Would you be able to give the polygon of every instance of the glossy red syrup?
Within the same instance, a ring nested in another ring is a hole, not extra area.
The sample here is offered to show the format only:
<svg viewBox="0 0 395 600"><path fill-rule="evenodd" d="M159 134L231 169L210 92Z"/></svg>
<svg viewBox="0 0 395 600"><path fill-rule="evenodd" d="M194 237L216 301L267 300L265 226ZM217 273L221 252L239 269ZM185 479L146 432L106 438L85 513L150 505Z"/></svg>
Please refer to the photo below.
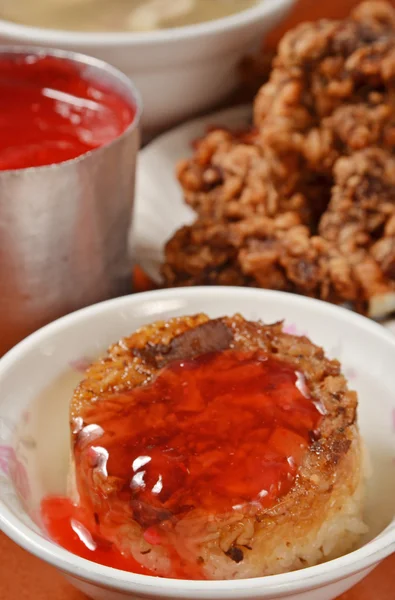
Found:
<svg viewBox="0 0 395 600"><path fill-rule="evenodd" d="M168 546L163 531L194 509L202 509L209 515L245 510L252 506L271 507L293 486L302 457L309 443L311 432L318 427L321 417L320 407L309 398L304 377L290 365L258 352L242 352L230 350L172 363L161 370L153 382L126 393L108 395L85 412L74 450L81 507L68 508L71 512L60 522L53 516L57 509L50 499L43 507L49 533L62 545L81 555L87 556L79 541L71 548L69 518L81 519L88 531L101 535L108 540L120 525L134 519L143 527L145 541L153 545L162 544ZM99 563L110 558L98 544L99 552L88 552L89 557ZM141 572L141 568L128 563L126 570ZM111 547L115 560L121 560L116 550ZM175 576L183 577L183 572L175 570Z"/></svg>
<svg viewBox="0 0 395 600"><path fill-rule="evenodd" d="M83 508L73 505L70 499L62 497L46 497L42 503L42 515L44 524L50 537L61 546L73 553L81 557L109 567L141 574L151 575L150 571L142 566L130 556L126 557L111 544L93 533L94 525L89 528L90 517Z"/></svg>
<svg viewBox="0 0 395 600"><path fill-rule="evenodd" d="M17 169L47 165L71 159L110 142L124 132L135 117L135 108L111 89L84 78L75 64L58 58L33 56L0 58L0 170Z"/></svg>

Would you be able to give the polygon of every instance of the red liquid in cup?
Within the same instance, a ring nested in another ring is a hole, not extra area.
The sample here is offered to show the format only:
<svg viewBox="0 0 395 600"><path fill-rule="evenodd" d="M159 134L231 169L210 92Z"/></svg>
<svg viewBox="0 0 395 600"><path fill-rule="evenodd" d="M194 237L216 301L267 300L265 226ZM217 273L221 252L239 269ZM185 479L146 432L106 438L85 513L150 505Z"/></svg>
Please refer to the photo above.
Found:
<svg viewBox="0 0 395 600"><path fill-rule="evenodd" d="M50 56L11 56L0 58L0 170L19 169L53 164L72 159L110 142L122 134L133 121L136 110L134 106L109 87L84 77L81 67L70 61Z"/></svg>

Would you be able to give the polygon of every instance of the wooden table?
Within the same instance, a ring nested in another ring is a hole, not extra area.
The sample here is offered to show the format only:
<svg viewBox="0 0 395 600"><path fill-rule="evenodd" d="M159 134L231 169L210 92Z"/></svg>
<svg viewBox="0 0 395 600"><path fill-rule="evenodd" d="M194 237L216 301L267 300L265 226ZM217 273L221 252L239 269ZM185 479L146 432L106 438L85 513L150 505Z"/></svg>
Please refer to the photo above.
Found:
<svg viewBox="0 0 395 600"><path fill-rule="evenodd" d="M84 600L85 596L73 588L52 568L24 551L0 533L0 600ZM395 554L385 561L371 574L362 582L341 597L341 600L395 600ZM287 21L271 35L267 43L271 45L275 44L284 31L298 21L323 17L335 18L344 16L349 12L349 8L357 4L358 0L300 0ZM141 281L141 287L145 286L147 282ZM391 1L395 6L395 0Z"/></svg>

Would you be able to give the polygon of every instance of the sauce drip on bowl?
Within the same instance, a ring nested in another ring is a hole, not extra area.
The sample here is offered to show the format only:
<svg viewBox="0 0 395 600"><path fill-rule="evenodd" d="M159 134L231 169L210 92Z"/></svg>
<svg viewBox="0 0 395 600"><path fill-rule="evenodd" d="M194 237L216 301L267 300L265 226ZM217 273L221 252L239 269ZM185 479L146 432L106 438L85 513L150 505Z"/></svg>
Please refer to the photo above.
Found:
<svg viewBox="0 0 395 600"><path fill-rule="evenodd" d="M69 498L59 497L46 497L42 503L42 515L44 524L51 538L60 545L71 552L81 557L109 567L146 575L154 575L130 556L125 556L110 543L91 532L87 529L90 519L82 507L75 506Z"/></svg>
<svg viewBox="0 0 395 600"><path fill-rule="evenodd" d="M17 169L47 165L72 159L112 141L124 132L133 120L136 108L111 89L99 83L86 78L77 65L67 60L49 56L16 56L10 55L0 58L0 170Z"/></svg>
<svg viewBox="0 0 395 600"><path fill-rule="evenodd" d="M322 417L322 411L309 395L304 377L289 364L255 351L247 352L224 350L185 360L175 361L163 368L152 382L126 393L112 394L102 398L85 410L83 422L77 423L77 434L74 450L77 484L80 500L80 519L89 534L111 539L112 518L114 526L118 527L120 521L136 521L144 532L144 540L151 545L164 544L169 549L161 526L174 523L195 509L209 515L219 515L271 507L294 486L298 468L309 445L311 433L316 430ZM43 506L49 533L54 530L51 500ZM102 555L91 551L92 560L102 563ZM57 541L67 547L67 540L57 536ZM183 572L174 574L183 578Z"/></svg>

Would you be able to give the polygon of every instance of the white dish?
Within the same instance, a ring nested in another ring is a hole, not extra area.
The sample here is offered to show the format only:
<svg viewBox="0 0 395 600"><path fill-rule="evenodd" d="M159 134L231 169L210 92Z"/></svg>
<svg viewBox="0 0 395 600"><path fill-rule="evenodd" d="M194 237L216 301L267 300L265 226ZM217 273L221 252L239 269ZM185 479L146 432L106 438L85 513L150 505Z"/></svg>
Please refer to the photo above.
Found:
<svg viewBox="0 0 395 600"><path fill-rule="evenodd" d="M205 134L209 126L217 125L235 129L247 127L251 120L251 106L246 105L214 113L188 122L158 137L140 152L137 173L134 225L131 237L132 252L135 260L154 282L161 284L160 266L163 260L163 249L166 242L179 227L194 221L194 212L184 203L182 192L175 175L176 163L192 154L192 142ZM395 333L395 319L388 319L383 323Z"/></svg>
<svg viewBox="0 0 395 600"><path fill-rule="evenodd" d="M177 161L192 155L192 142L204 135L210 126L222 126L234 129L246 127L252 119L252 110L250 105L244 105L211 114L188 122L162 134L140 151L137 170L135 201L134 224L131 237L134 259L156 284L161 282L160 267L163 260L163 249L166 242L178 228L193 221L195 217L194 211L185 204L180 186L175 175Z"/></svg>
<svg viewBox="0 0 395 600"><path fill-rule="evenodd" d="M237 69L241 58L277 24L283 19L295 0L261 0L252 8L225 18L186 27L142 33L91 33L71 32L29 27L5 21L0 21L0 43L48 46L85 53L109 62L131 77L142 94L144 104L143 127L147 130L160 130L210 108L227 96L238 84Z"/></svg>
<svg viewBox="0 0 395 600"><path fill-rule="evenodd" d="M163 290L116 299L81 310L49 325L23 341L0 360L0 469L0 525L5 533L26 549L60 569L77 587L97 600L143 599L232 600L287 598L291 600L332 600L363 578L374 566L395 550L395 524L393 499L395 495L395 402L394 387L395 337L377 324L360 316L329 304L285 293L253 289L213 287ZM58 438L67 431L67 399L73 389L66 390L63 426L41 439L19 437L24 424L35 418L35 400L49 384L70 368L79 369L82 357L95 357L115 340L149 322L178 315L206 312L212 317L240 312L247 318L271 322L284 318L288 327L307 334L314 342L323 346L329 356L340 358L351 386L359 392L359 419L362 433L371 455L373 474L370 480L365 519L370 527L369 535L359 549L336 560L296 572L262 578L234 581L188 581L156 578L119 571L87 561L68 552L47 538L30 516L33 504L32 496L38 493L40 500L40 477L48 471L33 469L43 452L56 458ZM18 499L18 493L24 497L25 505Z"/></svg>

